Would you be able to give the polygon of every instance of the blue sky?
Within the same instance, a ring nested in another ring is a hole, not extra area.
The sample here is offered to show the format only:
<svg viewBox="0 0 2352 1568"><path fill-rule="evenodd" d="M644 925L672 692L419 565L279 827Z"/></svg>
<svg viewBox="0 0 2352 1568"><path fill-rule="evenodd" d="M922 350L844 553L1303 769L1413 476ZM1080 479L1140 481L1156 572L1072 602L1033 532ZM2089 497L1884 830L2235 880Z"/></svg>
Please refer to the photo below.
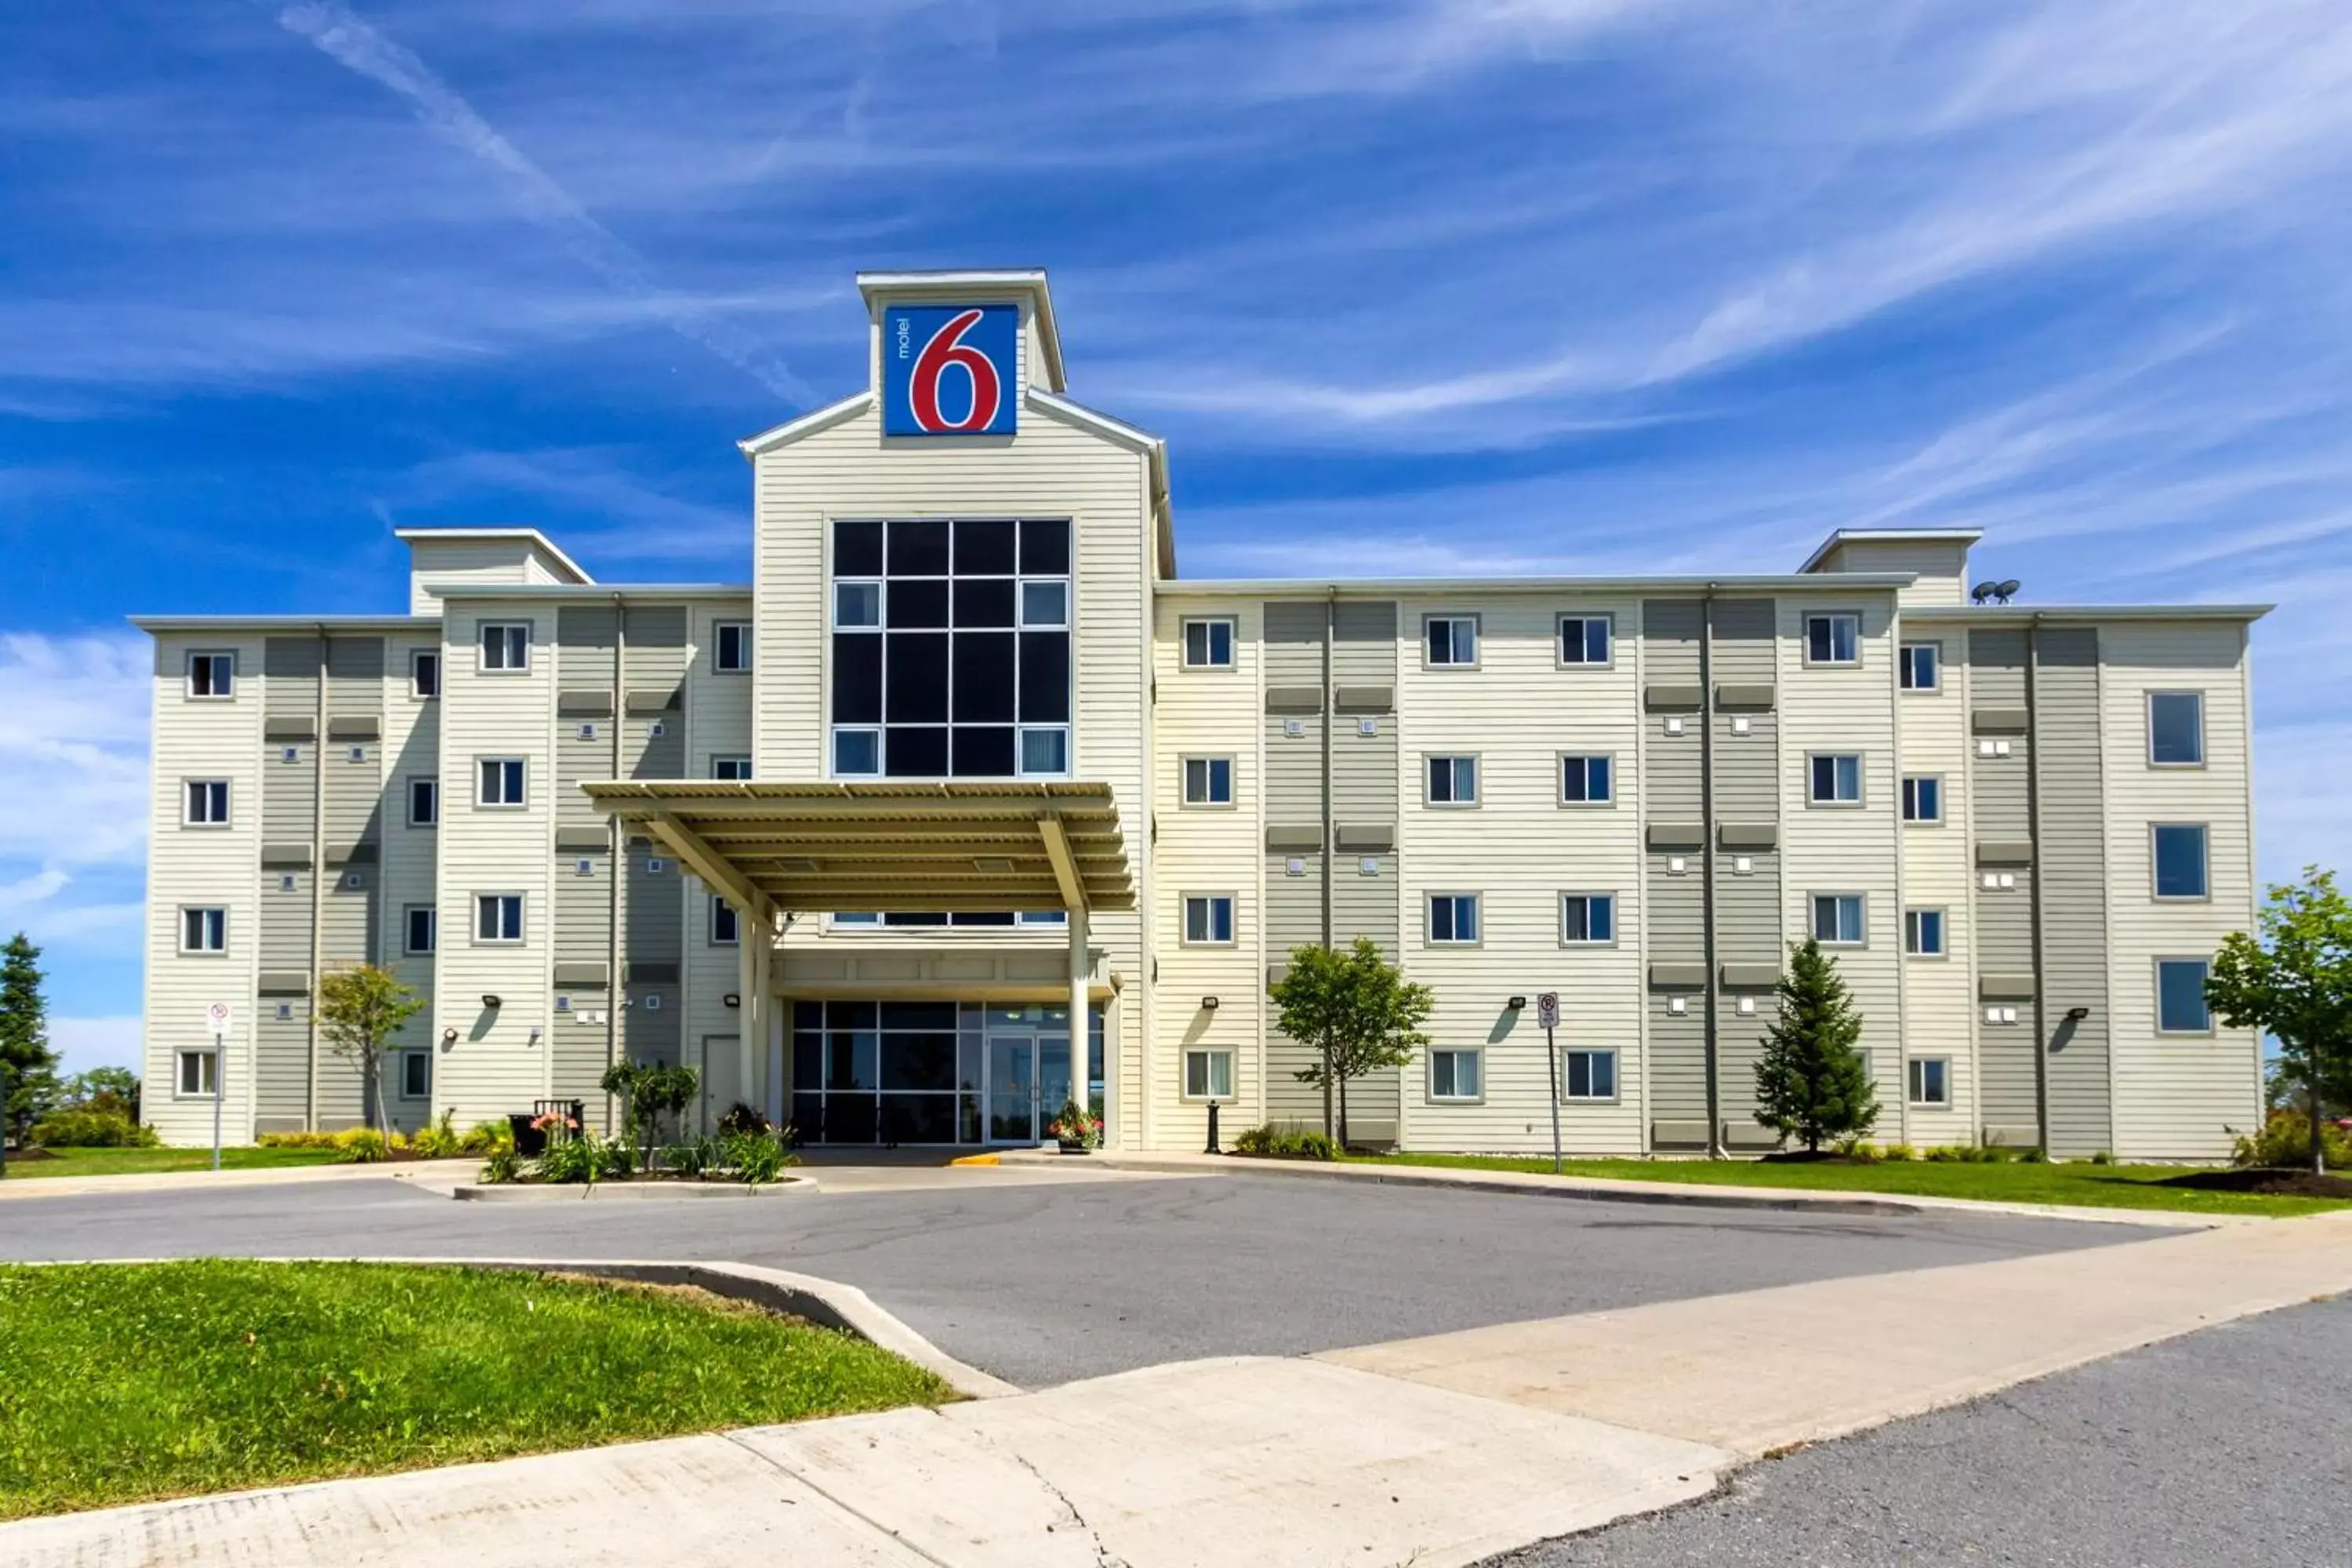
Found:
<svg viewBox="0 0 2352 1568"><path fill-rule="evenodd" d="M60 1037L79 1062L129 1058L138 1005L146 687L128 613L397 609L404 595L395 523L535 522L606 578L740 577L748 567L748 472L730 443L859 384L858 268L1042 264L1051 270L1076 396L1169 437L1186 574L1790 568L1834 526L1981 526L1979 565L2043 599L2275 600L2257 636L2260 858L2266 876L2347 857L2338 814L2352 579L2352 12L2336 0L1880 0L1880 4L1493 0L1484 4L758 4L751 0L196 0L170 7L89 0L0 13L0 919L48 946Z"/></svg>

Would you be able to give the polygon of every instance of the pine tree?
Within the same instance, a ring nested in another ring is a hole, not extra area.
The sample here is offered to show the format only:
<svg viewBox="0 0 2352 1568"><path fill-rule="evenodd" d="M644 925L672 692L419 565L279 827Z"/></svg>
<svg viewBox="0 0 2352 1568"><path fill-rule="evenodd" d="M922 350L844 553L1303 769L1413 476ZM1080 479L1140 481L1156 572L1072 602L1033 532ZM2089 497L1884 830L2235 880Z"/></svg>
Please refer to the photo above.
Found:
<svg viewBox="0 0 2352 1568"><path fill-rule="evenodd" d="M46 1005L41 991L44 975L37 963L41 951L20 931L0 949L0 1062L5 1079L5 1114L0 1114L0 1130L13 1132L20 1142L31 1124L56 1100L58 1056L49 1044L46 1028Z"/></svg>
<svg viewBox="0 0 2352 1568"><path fill-rule="evenodd" d="M1809 1152L1818 1152L1823 1141L1866 1134L1874 1125L1880 1107L1856 1044L1864 1026L1832 959L1823 953L1817 940L1810 939L1791 946L1791 963L1777 987L1777 1016L1766 1034L1763 1052L1756 1066L1757 1121L1787 1138L1801 1138Z"/></svg>

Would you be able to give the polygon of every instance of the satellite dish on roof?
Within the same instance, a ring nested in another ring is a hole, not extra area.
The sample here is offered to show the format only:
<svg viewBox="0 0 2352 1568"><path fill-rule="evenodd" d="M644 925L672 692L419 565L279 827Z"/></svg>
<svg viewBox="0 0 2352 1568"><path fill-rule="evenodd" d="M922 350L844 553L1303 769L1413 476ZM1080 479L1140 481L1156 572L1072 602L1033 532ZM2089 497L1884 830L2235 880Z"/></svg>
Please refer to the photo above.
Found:
<svg viewBox="0 0 2352 1568"><path fill-rule="evenodd" d="M2019 580L2011 579L2003 581L1996 585L1995 591L1999 604L2007 604L2021 590L2021 584Z"/></svg>
<svg viewBox="0 0 2352 1568"><path fill-rule="evenodd" d="M2018 580L2011 579L1996 582L1989 581L1978 584L1971 591L1971 602L1979 605L1990 604L2007 605L2021 585Z"/></svg>

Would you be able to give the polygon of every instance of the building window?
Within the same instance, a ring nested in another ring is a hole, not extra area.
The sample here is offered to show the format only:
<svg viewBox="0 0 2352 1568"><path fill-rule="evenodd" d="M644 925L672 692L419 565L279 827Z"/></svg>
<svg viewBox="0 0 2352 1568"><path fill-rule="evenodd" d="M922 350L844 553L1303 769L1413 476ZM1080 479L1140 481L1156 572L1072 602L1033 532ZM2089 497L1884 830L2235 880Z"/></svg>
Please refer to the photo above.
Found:
<svg viewBox="0 0 2352 1568"><path fill-rule="evenodd" d="M438 780L433 777L412 777L408 782L408 823L411 827L426 828L436 826L438 819Z"/></svg>
<svg viewBox="0 0 2352 1568"><path fill-rule="evenodd" d="M1899 683L1903 689L1919 691L1936 691L1940 688L1940 645L1934 643L1909 643L1900 646Z"/></svg>
<svg viewBox="0 0 2352 1568"><path fill-rule="evenodd" d="M1187 618L1181 622L1182 664L1185 668L1233 668L1235 624L1231 618Z"/></svg>
<svg viewBox="0 0 2352 1568"><path fill-rule="evenodd" d="M485 943L515 943L523 941L523 897L516 893L491 893L477 895L477 941Z"/></svg>
<svg viewBox="0 0 2352 1568"><path fill-rule="evenodd" d="M404 911L404 952L413 955L431 954L436 949L436 926L435 907L430 905L411 905Z"/></svg>
<svg viewBox="0 0 2352 1568"><path fill-rule="evenodd" d="M1234 1052L1227 1048L1194 1048L1185 1051L1183 1099L1198 1100L1225 1100L1233 1098Z"/></svg>
<svg viewBox="0 0 2352 1568"><path fill-rule="evenodd" d="M1475 894L1434 894L1428 900L1428 941L1433 944L1470 945L1479 942L1479 897Z"/></svg>
<svg viewBox="0 0 2352 1568"><path fill-rule="evenodd" d="M1044 926L1065 927L1067 922L1066 910L1022 910L1017 917L1017 923L1025 926Z"/></svg>
<svg viewBox="0 0 2352 1568"><path fill-rule="evenodd" d="M484 758L479 760L479 784L478 805L490 807L520 807L525 805L525 760L517 758Z"/></svg>
<svg viewBox="0 0 2352 1568"><path fill-rule="evenodd" d="M1188 945L1223 945L1234 942L1234 897L1228 894L1186 895L1183 900L1184 943Z"/></svg>
<svg viewBox="0 0 2352 1568"><path fill-rule="evenodd" d="M1859 662L1859 617L1852 613L1814 614L1806 617L1806 664L1823 666L1851 666Z"/></svg>
<svg viewBox="0 0 2352 1568"><path fill-rule="evenodd" d="M1945 1058L1911 1058L1907 1064L1907 1102L1915 1107L1943 1109L1950 1106L1949 1059Z"/></svg>
<svg viewBox="0 0 2352 1568"><path fill-rule="evenodd" d="M1563 1098L1571 1100L1613 1100L1617 1094L1617 1052L1607 1049L1570 1049L1563 1053Z"/></svg>
<svg viewBox="0 0 2352 1568"><path fill-rule="evenodd" d="M709 900L709 940L712 945L730 946L740 945L739 912L734 906L719 896L714 895Z"/></svg>
<svg viewBox="0 0 2352 1568"><path fill-rule="evenodd" d="M190 780L185 782L184 822L189 826L226 826L230 823L229 780Z"/></svg>
<svg viewBox="0 0 2352 1568"><path fill-rule="evenodd" d="M2208 829L2204 824L2158 824L2151 826L2156 898L2194 900L2208 897Z"/></svg>
<svg viewBox="0 0 2352 1568"><path fill-rule="evenodd" d="M1613 798L1612 759L1607 755L1564 754L1560 760L1560 799L1563 805L1591 805L1610 804Z"/></svg>
<svg viewBox="0 0 2352 1568"><path fill-rule="evenodd" d="M176 1053L176 1095L181 1098L207 1100L216 1098L218 1093L217 1052L212 1049L184 1049Z"/></svg>
<svg viewBox="0 0 2352 1568"><path fill-rule="evenodd" d="M1430 1098L1434 1100L1469 1101L1478 1100L1482 1093L1480 1051L1475 1048L1433 1049L1430 1053Z"/></svg>
<svg viewBox="0 0 2352 1568"><path fill-rule="evenodd" d="M835 608L828 700L835 777L1003 778L1067 774L1070 748L1072 660L1066 606L1070 569L1070 525L1066 520L933 519L834 523ZM1065 602L1064 626L1040 628L1022 622L1022 608L1041 584L1058 590Z"/></svg>
<svg viewBox="0 0 2352 1568"><path fill-rule="evenodd" d="M2202 958L2160 959L2157 962L2158 1031L2169 1034L2207 1034L2212 1031L2212 1021L2205 990L2210 962Z"/></svg>
<svg viewBox="0 0 2352 1568"><path fill-rule="evenodd" d="M1430 756L1426 761L1426 797L1428 804L1442 805L1475 805L1478 802L1478 762L1475 755Z"/></svg>
<svg viewBox="0 0 2352 1568"><path fill-rule="evenodd" d="M752 629L750 622L729 621L714 623L714 669L721 673L740 673L751 668Z"/></svg>
<svg viewBox="0 0 2352 1568"><path fill-rule="evenodd" d="M412 696L420 700L438 698L441 691L441 655L436 649L416 649L411 653L411 676Z"/></svg>
<svg viewBox="0 0 2352 1568"><path fill-rule="evenodd" d="M2151 691L2147 697L2149 762L2158 766L2193 767L2204 763L2202 694L2191 691Z"/></svg>
<svg viewBox="0 0 2352 1568"><path fill-rule="evenodd" d="M181 952L191 953L222 953L226 952L226 932L227 911L225 907L184 907L181 911Z"/></svg>
<svg viewBox="0 0 2352 1568"><path fill-rule="evenodd" d="M1227 806L1233 804L1233 760L1221 756L1185 757L1182 761L1182 803L1189 806Z"/></svg>
<svg viewBox="0 0 2352 1568"><path fill-rule="evenodd" d="M1862 798L1862 768L1860 756L1853 754L1815 754L1809 758L1809 799L1814 805L1843 805L1859 804Z"/></svg>
<svg viewBox="0 0 2352 1568"><path fill-rule="evenodd" d="M1864 942L1864 899L1860 894L1813 894L1811 898L1811 935L1823 944L1859 945Z"/></svg>
<svg viewBox="0 0 2352 1568"><path fill-rule="evenodd" d="M480 667L485 672L519 672L529 669L531 629L529 623L484 623L479 626Z"/></svg>
<svg viewBox="0 0 2352 1568"><path fill-rule="evenodd" d="M1068 607L1069 584L1063 581L1025 581L1021 585L1020 625L1024 629L1045 629L1066 628L1069 626Z"/></svg>
<svg viewBox="0 0 2352 1568"><path fill-rule="evenodd" d="M418 1049L401 1052L400 1075L400 1097L405 1100L430 1100L433 1055L429 1050Z"/></svg>
<svg viewBox="0 0 2352 1568"><path fill-rule="evenodd" d="M1566 944L1608 944L1614 941L1613 895L1609 893L1567 893L1562 896L1562 942Z"/></svg>
<svg viewBox="0 0 2352 1568"><path fill-rule="evenodd" d="M1478 623L1475 616L1431 616L1424 620L1424 643L1427 664L1433 667L1473 667L1478 662Z"/></svg>
<svg viewBox="0 0 2352 1568"><path fill-rule="evenodd" d="M1937 775L1908 775L1902 780L1902 813L1904 821L1920 823L1940 823L1943 819L1941 798L1941 778Z"/></svg>
<svg viewBox="0 0 2352 1568"><path fill-rule="evenodd" d="M189 655L187 665L187 693L191 699L228 700L234 695L235 655L229 652L196 652Z"/></svg>
<svg viewBox="0 0 2352 1568"><path fill-rule="evenodd" d="M751 759L747 756L716 756L711 761L711 778L720 781L747 782L752 778Z"/></svg>
<svg viewBox="0 0 2352 1568"><path fill-rule="evenodd" d="M1612 621L1607 616L1563 616L1559 621L1559 655L1561 665L1593 667L1608 665L1611 661Z"/></svg>
<svg viewBox="0 0 2352 1568"><path fill-rule="evenodd" d="M1946 955L1945 929L1945 911L1939 909L1915 909L1905 911L1906 952L1913 956L1939 958Z"/></svg>

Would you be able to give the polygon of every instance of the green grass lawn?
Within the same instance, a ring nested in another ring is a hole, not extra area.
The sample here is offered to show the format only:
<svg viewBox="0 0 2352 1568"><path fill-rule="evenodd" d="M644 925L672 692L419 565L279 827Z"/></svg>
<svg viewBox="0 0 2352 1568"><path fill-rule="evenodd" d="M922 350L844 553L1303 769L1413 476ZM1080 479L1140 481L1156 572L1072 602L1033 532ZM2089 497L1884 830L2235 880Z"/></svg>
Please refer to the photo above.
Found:
<svg viewBox="0 0 2352 1568"><path fill-rule="evenodd" d="M2004 1163L1886 1162L1872 1165L1770 1163L1746 1161L1571 1159L1564 1163L1565 1174L1647 1182L1700 1184L1930 1196L2005 1202L2284 1216L2347 1207L2341 1201L2163 1187L2158 1184L2192 1169L2179 1166ZM1550 1173L1550 1159L1405 1153L1387 1156L1349 1156L1350 1163Z"/></svg>
<svg viewBox="0 0 2352 1568"><path fill-rule="evenodd" d="M954 1393L933 1374L856 1338L692 1292L652 1291L515 1272L409 1266L205 1261L137 1265L0 1266L0 1520L184 1495L404 1469L948 1400Z"/></svg>
<svg viewBox="0 0 2352 1568"><path fill-rule="evenodd" d="M12 1152L6 1163L5 1180L175 1172L210 1169L211 1150L197 1148L66 1148L50 1151L55 1159L22 1159ZM232 1146L222 1151L223 1169L250 1169L313 1165L334 1162L336 1151Z"/></svg>

